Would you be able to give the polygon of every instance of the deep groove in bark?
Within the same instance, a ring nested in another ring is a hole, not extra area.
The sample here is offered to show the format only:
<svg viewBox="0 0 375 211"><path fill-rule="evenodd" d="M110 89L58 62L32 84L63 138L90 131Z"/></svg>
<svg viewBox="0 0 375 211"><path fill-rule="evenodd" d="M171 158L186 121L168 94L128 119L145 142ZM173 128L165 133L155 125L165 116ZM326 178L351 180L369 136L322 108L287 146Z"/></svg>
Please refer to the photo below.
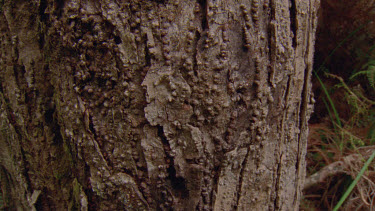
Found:
<svg viewBox="0 0 375 211"><path fill-rule="evenodd" d="M198 44L201 37L200 31L196 30L195 35L195 39L193 55L193 67L194 75L197 76L198 66L197 62L198 48L199 45Z"/></svg>
<svg viewBox="0 0 375 211"><path fill-rule="evenodd" d="M61 18L63 11L63 9L65 4L65 0L55 0L56 4L54 10L54 15L55 15L59 18Z"/></svg>
<svg viewBox="0 0 375 211"><path fill-rule="evenodd" d="M197 0L201 7L202 16L202 20L201 25L202 23L202 29L203 31L208 28L207 11L208 13L207 9L208 10L207 4L207 0Z"/></svg>
<svg viewBox="0 0 375 211"><path fill-rule="evenodd" d="M251 150L247 149L246 155L241 165L242 168L241 169L240 173L239 184L236 203L237 205L239 204L242 191L242 184L245 172L246 174L247 172L245 171L245 167L247 163L247 159L249 155L250 151Z"/></svg>
<svg viewBox="0 0 375 211"><path fill-rule="evenodd" d="M269 3L269 7L271 11L270 19L272 20L276 20L276 14L275 1L278 1L276 0L270 0Z"/></svg>
<svg viewBox="0 0 375 211"><path fill-rule="evenodd" d="M60 130L60 125L56 122L56 118L54 116L56 111L55 108L50 108L44 112L44 116L46 124L49 126L54 133L53 141L54 142L52 143L57 145L63 143L63 139Z"/></svg>
<svg viewBox="0 0 375 211"><path fill-rule="evenodd" d="M288 101L290 92L291 84L292 80L290 76L288 76L288 79L286 85L287 85L285 91L284 101L286 105L284 106L287 106Z"/></svg>
<svg viewBox="0 0 375 211"><path fill-rule="evenodd" d="M280 177L281 171L280 173L281 169L282 155L282 153L279 158L277 166L276 177L275 190L276 196L274 200L274 210L278 210L279 206L278 208L279 204L278 206L279 200L279 192L278 194L279 189Z"/></svg>
<svg viewBox="0 0 375 211"><path fill-rule="evenodd" d="M304 82L303 89L301 95L301 100L302 98L300 109L299 108L300 113L299 128L301 128L305 125L304 124L306 117L306 113L308 102L308 92L309 76L309 66L307 66L306 70L305 68ZM297 159L296 168L297 170L300 168L298 168L300 161L298 156ZM298 154L299 155L300 148L300 144L298 144ZM300 135L299 133L298 139L300 142Z"/></svg>
<svg viewBox="0 0 375 211"><path fill-rule="evenodd" d="M169 165L167 169L168 175L166 179L170 180L171 182L172 187L171 187L177 194L179 197L184 198L189 197L189 193L186 187L186 183L185 178L179 177L176 176L176 170L174 167L174 159L169 154L171 150L170 147L169 142L164 134L164 131L162 126L158 125L157 127L158 131L158 135L166 149L166 159L169 160L170 165Z"/></svg>
<svg viewBox="0 0 375 211"><path fill-rule="evenodd" d="M20 152L22 153L20 153L22 160L23 165L24 167L21 171L21 173L25 180L26 180L27 186L30 192L31 183L32 184L28 173L29 171L28 166L30 166L30 165L26 158L24 148L23 148L21 143L19 143L20 145ZM20 138L19 140L21 140Z"/></svg>
<svg viewBox="0 0 375 211"><path fill-rule="evenodd" d="M46 14L45 11L47 7L47 3L46 0L40 0L39 11L39 18L40 24L38 24L38 29L39 33L38 34L38 38L39 48L42 49L43 49L45 42L45 31L43 27L43 23L44 25L47 21L49 17L50 16Z"/></svg>
<svg viewBox="0 0 375 211"><path fill-rule="evenodd" d="M275 71L276 55L276 44L277 34L276 30L273 25L274 24L273 21L276 21L276 13L273 0L270 0L269 5L270 10L271 12L268 25L267 32L268 30L267 36L268 36L269 62L270 66L268 76L268 82L272 88L274 86L273 82L274 83L273 79L276 69Z"/></svg>
<svg viewBox="0 0 375 211"><path fill-rule="evenodd" d="M305 125L306 118L307 112L307 108L309 101L308 96L309 98L309 93L308 86L310 82L310 65L307 65L304 72L304 82L303 89L301 95L301 105L299 110L299 112L300 110L299 127L302 132L306 126L307 128L307 125ZM307 141L302 139L301 140L302 133L299 133L297 139L298 142L297 147L297 155L296 164L295 169L296 167L296 172L299 172L300 168L301 159L306 159L301 157L301 147L306 145L305 144L300 142ZM297 173L296 180L296 184L298 184L298 180L300 179L298 174ZM297 200L297 194L295 194L294 202L295 201ZM306 52L305 56L309 55ZM295 187L298 188L303 188L301 187Z"/></svg>
<svg viewBox="0 0 375 211"><path fill-rule="evenodd" d="M152 61L151 56L148 46L147 48L147 39L145 39L145 54L146 66L151 66L151 59Z"/></svg>
<svg viewBox="0 0 375 211"><path fill-rule="evenodd" d="M291 6L289 11L290 13L290 28L294 36L293 37L292 44L293 48L295 48L297 44L297 15L296 0L290 0Z"/></svg>
<svg viewBox="0 0 375 211"><path fill-rule="evenodd" d="M46 0L40 0L39 11L39 15L42 22L46 21L48 19L48 15L45 13L46 7L47 9L47 4Z"/></svg>
<svg viewBox="0 0 375 211"><path fill-rule="evenodd" d="M90 177L90 166L86 164L84 167L84 172L86 175L87 181L87 185L84 185L82 186L87 188L84 188L84 191L87 197L92 203L90 203L90 210L97 210L97 203L98 201L94 199L97 199L97 197L94 192L91 186Z"/></svg>

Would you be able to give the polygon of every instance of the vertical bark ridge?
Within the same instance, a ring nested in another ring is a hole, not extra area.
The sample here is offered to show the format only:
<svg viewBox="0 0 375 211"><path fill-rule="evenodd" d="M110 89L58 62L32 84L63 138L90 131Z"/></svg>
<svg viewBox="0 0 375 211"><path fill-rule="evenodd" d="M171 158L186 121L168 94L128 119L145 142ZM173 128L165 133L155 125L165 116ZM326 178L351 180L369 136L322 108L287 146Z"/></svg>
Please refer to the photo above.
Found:
<svg viewBox="0 0 375 211"><path fill-rule="evenodd" d="M296 168L298 173L296 185L296 190L302 190L305 178L305 171L306 165L304 159L306 155L307 138L308 130L308 120L312 112L313 106L311 99L311 77L313 68L311 62L313 58L314 52L315 34L308 32L315 31L317 26L317 20L313 18L317 14L318 8L313 7L313 5L319 5L320 1L318 0L310 1L307 9L301 9L306 12L311 19L307 20L305 26L308 30L307 29L308 33L304 33L301 31L297 32L305 35L304 40L306 40L304 48L305 49L304 56L305 69L304 74L304 83L301 95L300 115L299 119L300 123L299 127L301 132L298 136L298 150ZM295 201L299 201L301 197L301 192L297 192L295 197ZM295 209L299 209L296 206ZM299 6L303 8L300 4Z"/></svg>

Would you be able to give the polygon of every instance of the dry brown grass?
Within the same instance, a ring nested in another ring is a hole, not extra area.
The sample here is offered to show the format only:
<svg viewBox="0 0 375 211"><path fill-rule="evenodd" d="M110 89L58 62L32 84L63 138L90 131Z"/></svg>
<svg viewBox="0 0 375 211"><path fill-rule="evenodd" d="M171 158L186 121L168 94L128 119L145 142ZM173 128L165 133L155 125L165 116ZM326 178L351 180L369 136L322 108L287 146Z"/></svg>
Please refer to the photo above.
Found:
<svg viewBox="0 0 375 211"><path fill-rule="evenodd" d="M305 186L304 195L304 200L301 204L301 210L332 210L351 182L358 174L366 161L375 149L375 146L371 146L361 147L354 149L347 147L341 150L337 142L337 138L348 138L348 132L338 136L337 132L333 131L328 123L310 125L310 130L307 161L308 171L308 175ZM341 210L375 210L375 162L372 162L367 171L354 189ZM357 128L353 128L353 130L364 131ZM359 136L358 138L364 138Z"/></svg>

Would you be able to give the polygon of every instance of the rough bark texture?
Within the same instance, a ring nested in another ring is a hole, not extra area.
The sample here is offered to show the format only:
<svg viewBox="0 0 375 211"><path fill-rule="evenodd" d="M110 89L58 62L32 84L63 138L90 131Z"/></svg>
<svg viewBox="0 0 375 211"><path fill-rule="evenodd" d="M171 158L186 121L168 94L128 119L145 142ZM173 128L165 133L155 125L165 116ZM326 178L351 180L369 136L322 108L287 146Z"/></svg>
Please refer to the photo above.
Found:
<svg viewBox="0 0 375 211"><path fill-rule="evenodd" d="M307 123L312 107L310 101L310 82L317 11L320 0L229 0L101 1L67 0L14 1L6 0L0 2L0 83L0 107L1 123L0 156L2 187L7 205L12 208L50 210L159 210L297 210L304 181Z"/></svg>

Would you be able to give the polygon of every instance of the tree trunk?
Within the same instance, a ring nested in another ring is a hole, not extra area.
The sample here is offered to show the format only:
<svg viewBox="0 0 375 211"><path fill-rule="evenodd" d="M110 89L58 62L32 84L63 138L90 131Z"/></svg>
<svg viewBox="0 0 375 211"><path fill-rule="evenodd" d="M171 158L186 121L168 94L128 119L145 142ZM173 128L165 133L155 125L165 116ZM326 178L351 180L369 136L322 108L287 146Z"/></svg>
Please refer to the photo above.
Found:
<svg viewBox="0 0 375 211"><path fill-rule="evenodd" d="M310 77L311 75L317 12L320 0L153 0L112 1L59 0L21 1L2 0L0 4L0 71L0 118L1 134L0 145L1 187L5 206L11 209L64 210L297 210L305 175L305 163L307 124L312 108Z"/></svg>

